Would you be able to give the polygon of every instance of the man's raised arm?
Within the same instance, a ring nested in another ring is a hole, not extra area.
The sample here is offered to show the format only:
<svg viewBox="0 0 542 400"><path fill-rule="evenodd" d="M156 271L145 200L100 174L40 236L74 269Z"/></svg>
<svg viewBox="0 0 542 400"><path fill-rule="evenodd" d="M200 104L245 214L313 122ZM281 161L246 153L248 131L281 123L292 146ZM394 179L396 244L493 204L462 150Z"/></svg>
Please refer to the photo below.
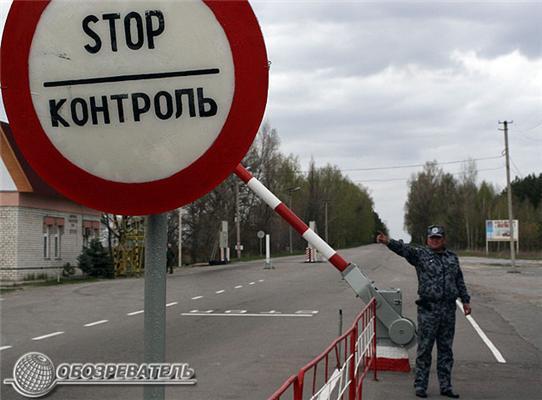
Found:
<svg viewBox="0 0 542 400"><path fill-rule="evenodd" d="M405 258L410 264L415 265L418 261L418 253L419 251L416 247L404 244L402 240L398 241L390 238L380 231L376 238L377 243L381 243L385 245L392 251L398 255Z"/></svg>

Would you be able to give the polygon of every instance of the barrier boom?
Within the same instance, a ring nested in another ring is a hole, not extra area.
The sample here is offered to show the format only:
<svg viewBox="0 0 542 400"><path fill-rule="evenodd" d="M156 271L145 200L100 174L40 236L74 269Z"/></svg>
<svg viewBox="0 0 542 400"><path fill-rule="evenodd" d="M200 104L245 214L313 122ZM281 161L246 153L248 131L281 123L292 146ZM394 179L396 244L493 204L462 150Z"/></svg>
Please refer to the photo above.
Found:
<svg viewBox="0 0 542 400"><path fill-rule="evenodd" d="M345 280L359 297L367 304L374 296L379 312L377 317L388 330L390 339L395 343L401 345L409 345L413 343L416 328L413 322L403 317L392 307L368 278L355 264L348 262L311 229L279 199L245 168L242 164L238 164L234 172L250 189L299 233L308 242L313 246L340 272Z"/></svg>
<svg viewBox="0 0 542 400"><path fill-rule="evenodd" d="M334 266L342 273L350 264L309 227L278 198L257 179L245 168L240 164L235 168L235 173L240 179L244 181L251 190L263 200L278 214L300 234L303 238L313 246Z"/></svg>

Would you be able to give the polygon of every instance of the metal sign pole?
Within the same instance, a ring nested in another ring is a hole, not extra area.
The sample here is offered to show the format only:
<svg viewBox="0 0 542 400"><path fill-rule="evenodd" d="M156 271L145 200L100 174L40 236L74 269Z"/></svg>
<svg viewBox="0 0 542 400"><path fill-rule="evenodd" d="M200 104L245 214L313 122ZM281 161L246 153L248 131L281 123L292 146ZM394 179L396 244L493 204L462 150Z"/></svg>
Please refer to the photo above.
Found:
<svg viewBox="0 0 542 400"><path fill-rule="evenodd" d="M165 346L166 280L167 228L167 213L149 215L146 219L145 242L145 262L144 317L144 363L163 363L165 359ZM162 385L144 386L144 400L163 400L165 396L165 387Z"/></svg>

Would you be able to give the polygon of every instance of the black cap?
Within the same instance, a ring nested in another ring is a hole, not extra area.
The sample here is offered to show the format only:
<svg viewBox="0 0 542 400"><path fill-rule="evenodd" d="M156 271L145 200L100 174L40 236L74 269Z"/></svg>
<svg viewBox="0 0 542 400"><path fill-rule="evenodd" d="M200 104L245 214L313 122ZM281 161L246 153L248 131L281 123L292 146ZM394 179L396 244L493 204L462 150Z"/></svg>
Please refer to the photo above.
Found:
<svg viewBox="0 0 542 400"><path fill-rule="evenodd" d="M428 227L427 232L427 236L430 237L444 237L445 235L444 227L439 225L432 225Z"/></svg>

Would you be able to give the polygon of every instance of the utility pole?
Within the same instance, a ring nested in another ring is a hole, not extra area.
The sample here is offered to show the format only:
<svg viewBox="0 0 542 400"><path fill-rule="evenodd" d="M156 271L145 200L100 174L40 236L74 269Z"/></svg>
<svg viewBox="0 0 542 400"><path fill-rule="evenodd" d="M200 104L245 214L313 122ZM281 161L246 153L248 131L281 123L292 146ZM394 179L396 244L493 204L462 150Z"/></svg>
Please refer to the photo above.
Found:
<svg viewBox="0 0 542 400"><path fill-rule="evenodd" d="M329 245L328 228L328 200L324 200L325 208L325 240Z"/></svg>
<svg viewBox="0 0 542 400"><path fill-rule="evenodd" d="M292 193L301 189L302 188L298 186L296 187L292 187L287 189L287 191L289 195L289 202L288 206L293 212L292 203ZM291 255L293 252L293 244L292 227L293 226L289 225L289 251Z"/></svg>
<svg viewBox="0 0 542 400"><path fill-rule="evenodd" d="M178 266L182 268L182 223L183 209L182 207L178 209Z"/></svg>
<svg viewBox="0 0 542 400"><path fill-rule="evenodd" d="M514 273L520 273L516 266L514 240L513 218L512 199L512 192L510 180L510 158L509 154L508 133L508 124L514 121L506 121L506 120L502 122L499 121L499 124L503 124L504 128L499 130L504 131L505 146L506 166L507 190L508 210L510 237L510 246L511 262L512 270L507 272Z"/></svg>
<svg viewBox="0 0 542 400"><path fill-rule="evenodd" d="M236 194L235 198L236 204L236 218L235 216L236 222L236 245L237 257L240 261L241 257L241 244L240 221L240 203L239 205L240 197L240 183L238 179L236 182Z"/></svg>

